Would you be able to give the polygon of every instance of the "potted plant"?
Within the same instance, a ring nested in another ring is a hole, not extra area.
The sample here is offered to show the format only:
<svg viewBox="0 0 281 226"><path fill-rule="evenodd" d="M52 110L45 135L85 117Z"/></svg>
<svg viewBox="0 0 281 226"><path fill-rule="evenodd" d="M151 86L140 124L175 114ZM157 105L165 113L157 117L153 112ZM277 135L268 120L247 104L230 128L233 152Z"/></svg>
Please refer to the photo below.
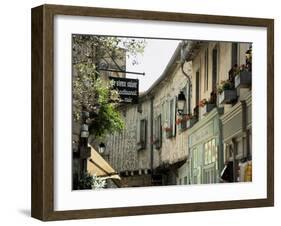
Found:
<svg viewBox="0 0 281 226"><path fill-rule="evenodd" d="M172 128L167 126L166 127L165 125L164 130L166 134L166 138L168 138L172 137Z"/></svg>
<svg viewBox="0 0 281 226"><path fill-rule="evenodd" d="M234 102L237 98L237 94L235 89L234 88L234 84L229 80L223 80L225 81L221 81L220 85L218 86L217 91L219 95L218 100L219 98L219 104L228 104Z"/></svg>
<svg viewBox="0 0 281 226"><path fill-rule="evenodd" d="M205 97L204 99L203 99L199 102L199 106L201 109L201 111L202 115L206 115L209 112L215 107L215 103L211 102L211 101L206 99Z"/></svg>
<svg viewBox="0 0 281 226"><path fill-rule="evenodd" d="M182 118L180 116L178 119L177 117L176 124L179 125L182 123Z"/></svg>
<svg viewBox="0 0 281 226"><path fill-rule="evenodd" d="M188 114L184 116L184 120L186 123L186 128L191 128L197 121L197 117L194 115Z"/></svg>
<svg viewBox="0 0 281 226"><path fill-rule="evenodd" d="M252 78L251 72L249 68L249 64L245 65L244 64L240 66L238 71L237 72L235 76L235 88L246 88L251 86L251 82Z"/></svg>

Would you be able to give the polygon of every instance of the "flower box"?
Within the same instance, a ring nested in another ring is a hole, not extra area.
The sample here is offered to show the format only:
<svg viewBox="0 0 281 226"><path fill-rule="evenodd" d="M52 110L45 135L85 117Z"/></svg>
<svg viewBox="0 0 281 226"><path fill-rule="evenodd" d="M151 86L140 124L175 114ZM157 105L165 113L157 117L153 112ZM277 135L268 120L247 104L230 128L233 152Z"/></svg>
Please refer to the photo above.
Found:
<svg viewBox="0 0 281 226"><path fill-rule="evenodd" d="M160 149L162 145L162 143L160 139L156 139L158 140L154 141L154 144L156 149Z"/></svg>
<svg viewBox="0 0 281 226"><path fill-rule="evenodd" d="M189 119L186 121L186 128L190 128L197 122L197 118L195 117L193 117Z"/></svg>
<svg viewBox="0 0 281 226"><path fill-rule="evenodd" d="M208 113L214 108L215 108L216 105L211 103L206 103L205 105L201 107L201 113L202 115L206 115Z"/></svg>
<svg viewBox="0 0 281 226"><path fill-rule="evenodd" d="M164 131L165 129L166 138L171 138L172 136L172 128L165 128Z"/></svg>
<svg viewBox="0 0 281 226"><path fill-rule="evenodd" d="M186 120L182 120L180 126L181 131L183 131L188 128L187 127L186 123L187 125Z"/></svg>
<svg viewBox="0 0 281 226"><path fill-rule="evenodd" d="M236 90L224 90L223 92L219 94L219 104L227 104L231 103L237 99L237 94Z"/></svg>
<svg viewBox="0 0 281 226"><path fill-rule="evenodd" d="M237 75L235 77L235 88L239 87L242 88L246 88L251 86L252 79L252 75L251 72L247 71L242 71Z"/></svg>

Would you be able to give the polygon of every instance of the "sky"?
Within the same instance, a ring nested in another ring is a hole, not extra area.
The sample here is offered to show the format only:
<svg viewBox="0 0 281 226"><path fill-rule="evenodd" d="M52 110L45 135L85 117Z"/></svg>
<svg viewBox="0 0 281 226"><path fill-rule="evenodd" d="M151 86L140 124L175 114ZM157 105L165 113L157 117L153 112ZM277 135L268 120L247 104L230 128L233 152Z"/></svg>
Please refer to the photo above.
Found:
<svg viewBox="0 0 281 226"><path fill-rule="evenodd" d="M127 78L135 78L139 79L139 91L141 92L145 91L153 84L155 80L160 77L165 68L172 56L177 46L180 41L178 40L174 40L152 39L146 39L147 44L142 55L139 54L137 59L139 63L136 65L132 65L132 62L127 58L126 66L126 70L136 72L145 73L145 76L141 75L129 74L126 75Z"/></svg>

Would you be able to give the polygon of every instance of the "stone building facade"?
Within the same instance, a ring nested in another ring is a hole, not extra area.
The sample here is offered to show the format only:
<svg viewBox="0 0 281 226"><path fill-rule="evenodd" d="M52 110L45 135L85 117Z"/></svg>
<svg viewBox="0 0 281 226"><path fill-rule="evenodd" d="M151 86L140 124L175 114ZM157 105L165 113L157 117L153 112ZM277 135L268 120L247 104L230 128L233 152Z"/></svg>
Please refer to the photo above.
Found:
<svg viewBox="0 0 281 226"><path fill-rule="evenodd" d="M245 85L244 78L241 74L231 81L233 86L230 93L227 89L219 93L218 88L222 81L230 80L230 73L234 65L246 64L246 51L250 49L250 43L210 42L196 42L190 41L180 43L162 74L154 84L144 93L140 95L138 104L120 106L120 111L122 112L125 124L125 129L118 133L110 134L104 141L109 152L109 162L120 175L122 186L141 186L187 184L217 183L222 182L221 176L227 167L229 162L232 162L233 181L245 181L241 166L246 163L250 175L251 153L251 84L248 79ZM184 93L186 101L183 111L179 115L178 100L180 91ZM190 87L186 75L192 80ZM246 75L251 77L251 71ZM192 108L188 113L188 106ZM236 94L232 97L229 93Z"/></svg>
<svg viewBox="0 0 281 226"><path fill-rule="evenodd" d="M177 116L177 96L182 89L186 92L187 86L187 78L182 74L180 59L181 45L179 45L163 73L155 83L144 93L139 96L139 104L122 106L120 108L124 118L125 128L121 133L115 133L108 136L105 143L110 155L110 164L121 174L124 186L142 186L170 184L175 184L177 171L178 167L186 161L188 154L188 142L186 128L176 124ZM185 63L184 70L191 74L191 63Z"/></svg>
<svg viewBox="0 0 281 226"><path fill-rule="evenodd" d="M189 131L188 141L189 155L188 159L182 167L184 170L180 169L178 175L178 184L184 181L191 184L212 183L217 183L221 182L221 174L229 162L233 162L233 157L231 158L230 147L235 148L236 157L233 164L236 166L236 170L232 168L233 173L236 175L234 181L238 181L239 175L239 164L243 158L248 162L251 157L251 83L238 85L233 80L231 92L235 94L233 98L228 101L228 90L218 93L218 85L225 81L230 80L230 71L236 65L246 64L246 53L250 48L250 43L215 42L197 43L197 52L187 60L192 60L192 107L194 110L194 115L197 115L197 120ZM209 102L206 104L202 104L203 100ZM251 71L247 74L251 77ZM235 144L232 143L235 139Z"/></svg>

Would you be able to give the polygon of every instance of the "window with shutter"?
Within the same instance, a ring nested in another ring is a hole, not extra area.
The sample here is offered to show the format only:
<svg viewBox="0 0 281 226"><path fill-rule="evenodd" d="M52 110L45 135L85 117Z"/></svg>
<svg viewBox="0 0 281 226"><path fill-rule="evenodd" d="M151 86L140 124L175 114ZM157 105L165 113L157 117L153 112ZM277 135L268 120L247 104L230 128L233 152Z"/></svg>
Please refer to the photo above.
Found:
<svg viewBox="0 0 281 226"><path fill-rule="evenodd" d="M162 144L162 130L161 117L161 113L160 116L159 114L155 120L155 145L156 149L160 149Z"/></svg>
<svg viewBox="0 0 281 226"><path fill-rule="evenodd" d="M173 104L174 100L175 99L171 99L170 102L170 111L169 109L170 113L169 111L170 115L170 122L169 126L172 130L172 135L174 131L173 126L173 121L174 121L173 117L174 113L173 108L174 102Z"/></svg>
<svg viewBox="0 0 281 226"><path fill-rule="evenodd" d="M136 131L137 135L136 133L137 139L137 144L140 144L141 138L140 125L141 123L140 122L142 121L138 120L137 123L137 127Z"/></svg>
<svg viewBox="0 0 281 226"><path fill-rule="evenodd" d="M171 117L172 115L172 125L171 123L172 129L172 136L176 136L177 127L176 124L176 119L177 115L176 113L177 109L176 105L177 101L177 97L174 97L172 101L171 110L172 112Z"/></svg>
<svg viewBox="0 0 281 226"><path fill-rule="evenodd" d="M208 84L209 80L208 76L209 64L209 59L208 55L209 55L208 47L205 51L205 58L204 62L205 60L205 66L204 64L205 68L205 73L204 86L204 90L205 92L208 91Z"/></svg>
<svg viewBox="0 0 281 226"><path fill-rule="evenodd" d="M140 124L141 128L141 140L142 148L145 148L146 146L146 124L147 124L145 119L141 120L141 126Z"/></svg>
<svg viewBox="0 0 281 226"><path fill-rule="evenodd" d="M165 130L166 138L171 138L173 133L173 109L172 111L173 107L173 99L166 101L165 107L166 111L166 115Z"/></svg>
<svg viewBox="0 0 281 226"><path fill-rule="evenodd" d="M138 134L137 138L138 138L137 140L138 150L144 149L146 148L147 140L147 120L145 119L143 119L139 121L138 126Z"/></svg>

